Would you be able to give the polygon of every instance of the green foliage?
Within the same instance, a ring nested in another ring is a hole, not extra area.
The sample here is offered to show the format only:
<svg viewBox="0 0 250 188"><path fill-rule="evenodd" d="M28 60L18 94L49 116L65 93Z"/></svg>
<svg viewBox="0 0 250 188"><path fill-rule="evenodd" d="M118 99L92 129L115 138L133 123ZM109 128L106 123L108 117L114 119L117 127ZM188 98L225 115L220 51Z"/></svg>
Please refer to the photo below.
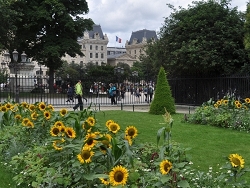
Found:
<svg viewBox="0 0 250 188"><path fill-rule="evenodd" d="M235 99L234 95L226 95L224 98L216 101L214 101L211 99L207 102L203 103L203 105L199 107L196 108L195 113L190 116L188 120L190 122L200 124L206 124L214 126L227 128L234 129L242 131L246 131L249 132L250 130L249 115L250 99L248 98L241 100L239 100Z"/></svg>
<svg viewBox="0 0 250 188"><path fill-rule="evenodd" d="M248 64L248 57L243 43L244 31L244 23L243 14L237 11L237 8L230 8L229 3L231 1L220 1L220 2L212 0L204 1L195 1L185 9L180 7L178 11L170 5L169 6L173 11L170 16L165 18L164 24L160 31L159 41L155 42L147 54L148 61L152 60L154 68L162 66L168 71L170 77L175 77L181 75L193 75L202 76L211 74L216 75L231 74L239 71L244 64Z"/></svg>
<svg viewBox="0 0 250 188"><path fill-rule="evenodd" d="M174 99L172 96L171 90L167 80L165 71L163 67L161 67L158 75L156 87L154 95L154 98L150 106L150 108L149 113L154 114L163 114L165 113L165 109L170 113L172 114L176 112L175 110L175 106Z"/></svg>

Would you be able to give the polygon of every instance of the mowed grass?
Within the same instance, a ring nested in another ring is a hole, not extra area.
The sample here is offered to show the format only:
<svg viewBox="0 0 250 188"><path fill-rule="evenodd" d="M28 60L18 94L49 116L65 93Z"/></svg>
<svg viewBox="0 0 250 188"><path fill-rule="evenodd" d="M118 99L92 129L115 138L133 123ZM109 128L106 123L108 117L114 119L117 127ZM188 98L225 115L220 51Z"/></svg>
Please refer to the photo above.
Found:
<svg viewBox="0 0 250 188"><path fill-rule="evenodd" d="M229 154L236 153L242 155L245 160L245 166L250 168L250 149L249 145L250 141L250 133L243 132L205 125L190 124L183 122L184 114L175 114L171 116L174 120L172 131L172 140L181 144L181 148L192 148L187 153L193 163L193 168L208 172L208 168L211 167L215 170L224 165ZM110 119L116 121L121 127L124 130L126 126L134 125L138 130L139 134L136 140L137 143L142 142L140 143L151 142L156 143L157 130L164 126L164 123L162 115L152 115L148 113L142 112L114 111L106 111L104 112L97 112L96 117L98 122L105 125L105 122Z"/></svg>

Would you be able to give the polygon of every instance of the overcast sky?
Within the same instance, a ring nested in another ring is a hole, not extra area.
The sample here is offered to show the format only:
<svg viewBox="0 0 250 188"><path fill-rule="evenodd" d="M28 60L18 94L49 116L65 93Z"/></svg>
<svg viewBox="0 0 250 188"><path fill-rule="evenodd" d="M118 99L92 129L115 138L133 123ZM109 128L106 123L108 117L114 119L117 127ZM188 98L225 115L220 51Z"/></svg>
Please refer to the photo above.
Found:
<svg viewBox="0 0 250 188"><path fill-rule="evenodd" d="M117 47L125 47L126 40L130 40L131 32L145 29L158 31L164 22L164 18L170 15L171 11L166 4L168 3L174 5L174 7L178 9L179 5L180 7L187 8L188 4L192 4L192 0L133 0L87 0L89 8L89 12L87 17L92 19L96 24L101 25L102 30L103 34L107 34L109 41L108 46ZM231 7L238 7L238 10L245 11L248 0L231 0ZM116 42L116 35L121 39L121 43Z"/></svg>

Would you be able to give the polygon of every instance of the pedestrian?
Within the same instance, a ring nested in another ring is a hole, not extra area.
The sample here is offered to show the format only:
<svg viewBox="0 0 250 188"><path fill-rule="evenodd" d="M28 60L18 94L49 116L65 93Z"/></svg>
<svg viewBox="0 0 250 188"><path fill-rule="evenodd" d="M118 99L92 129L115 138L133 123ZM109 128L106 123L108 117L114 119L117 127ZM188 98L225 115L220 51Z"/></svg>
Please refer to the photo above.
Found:
<svg viewBox="0 0 250 188"><path fill-rule="evenodd" d="M111 83L110 84L109 95L111 99L111 105L116 104L117 104L116 99L115 101L117 89L118 88L114 87L116 86Z"/></svg>
<svg viewBox="0 0 250 188"><path fill-rule="evenodd" d="M83 89L82 87L81 80L79 80L77 84L75 86L75 90L76 98L78 99L78 103L73 107L74 111L80 106L80 109L82 112L83 108L83 103L82 98L84 98L86 101L87 103L87 99L83 97Z"/></svg>
<svg viewBox="0 0 250 188"><path fill-rule="evenodd" d="M147 101L148 97L148 87L149 86L145 85L143 91L144 89L143 93L144 91L145 101Z"/></svg>
<svg viewBox="0 0 250 188"><path fill-rule="evenodd" d="M66 102L70 102L70 101L74 102L73 95L74 92L72 87L69 83L68 85L67 94L67 98Z"/></svg>
<svg viewBox="0 0 250 188"><path fill-rule="evenodd" d="M150 85L148 89L149 101L147 102L152 102L152 99L154 90L152 85Z"/></svg>

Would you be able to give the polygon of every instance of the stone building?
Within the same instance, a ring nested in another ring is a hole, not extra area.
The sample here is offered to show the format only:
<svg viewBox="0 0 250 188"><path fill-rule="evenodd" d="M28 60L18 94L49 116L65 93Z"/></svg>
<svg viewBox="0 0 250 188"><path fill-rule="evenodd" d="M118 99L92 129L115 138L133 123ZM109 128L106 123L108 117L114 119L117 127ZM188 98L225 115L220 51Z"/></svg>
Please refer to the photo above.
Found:
<svg viewBox="0 0 250 188"><path fill-rule="evenodd" d="M107 36L106 34L104 35L103 33L100 25L93 25L93 30L84 32L84 36L78 39L78 42L81 46L81 50L85 56L81 56L77 55L76 57L72 57L66 54L67 55L61 59L68 61L66 62L70 63L74 63L82 65L86 65L87 63L91 62L97 65L107 64L107 45L109 41Z"/></svg>

